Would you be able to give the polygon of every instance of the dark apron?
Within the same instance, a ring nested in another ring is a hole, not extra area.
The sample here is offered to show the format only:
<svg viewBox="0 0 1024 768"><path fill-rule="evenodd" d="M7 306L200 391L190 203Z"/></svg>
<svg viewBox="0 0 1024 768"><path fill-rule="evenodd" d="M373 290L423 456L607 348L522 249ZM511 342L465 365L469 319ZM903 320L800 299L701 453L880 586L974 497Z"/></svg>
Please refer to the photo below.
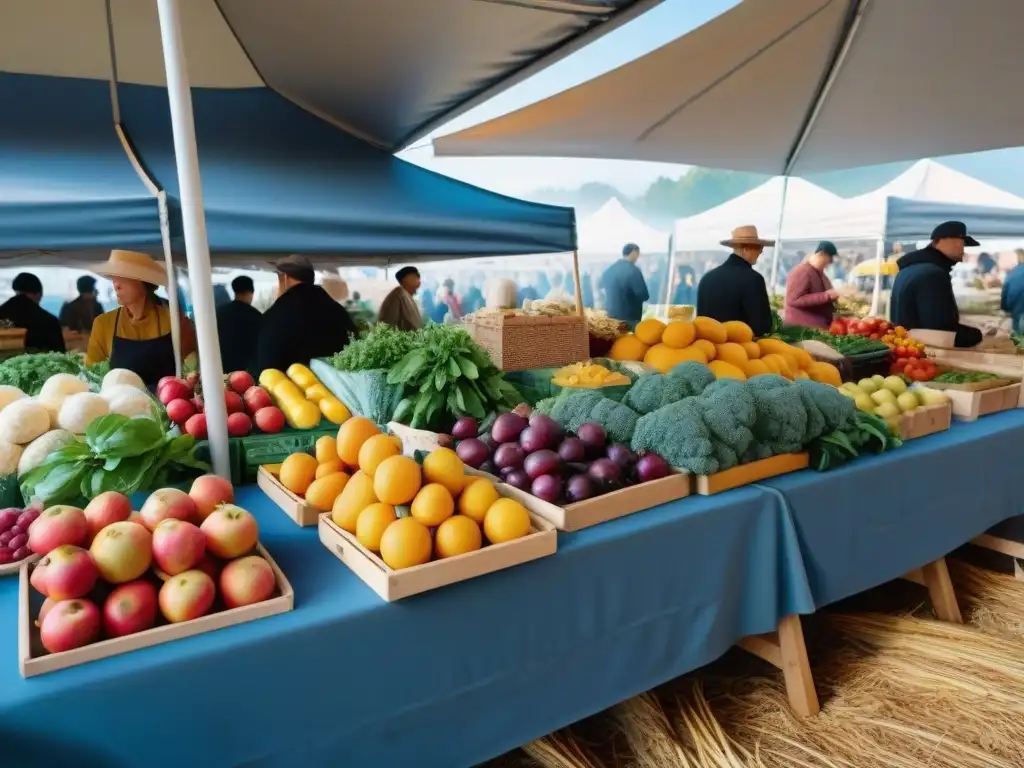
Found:
<svg viewBox="0 0 1024 768"><path fill-rule="evenodd" d="M119 307L115 317L115 326L109 362L111 369L122 368L135 372L152 392L155 388L161 377L176 375L176 364L171 333L163 334L149 340L135 340L118 337L117 332L121 310ZM156 307L157 315L158 334L160 334L159 307Z"/></svg>

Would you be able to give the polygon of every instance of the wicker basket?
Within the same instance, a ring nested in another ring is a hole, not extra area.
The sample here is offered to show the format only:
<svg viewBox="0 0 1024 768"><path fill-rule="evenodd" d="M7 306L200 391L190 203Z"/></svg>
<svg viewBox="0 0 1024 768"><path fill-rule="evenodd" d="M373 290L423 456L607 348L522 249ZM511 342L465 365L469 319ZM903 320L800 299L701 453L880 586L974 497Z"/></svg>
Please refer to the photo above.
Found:
<svg viewBox="0 0 1024 768"><path fill-rule="evenodd" d="M5 329L0 329L0 351L24 350L25 346L26 330L19 328L9 328Z"/></svg>
<svg viewBox="0 0 1024 768"><path fill-rule="evenodd" d="M556 368L589 358L589 336L585 319L577 315L548 317L544 316L494 315L470 318L464 325L477 344L486 350L496 366L505 371L516 371L537 368Z"/></svg>

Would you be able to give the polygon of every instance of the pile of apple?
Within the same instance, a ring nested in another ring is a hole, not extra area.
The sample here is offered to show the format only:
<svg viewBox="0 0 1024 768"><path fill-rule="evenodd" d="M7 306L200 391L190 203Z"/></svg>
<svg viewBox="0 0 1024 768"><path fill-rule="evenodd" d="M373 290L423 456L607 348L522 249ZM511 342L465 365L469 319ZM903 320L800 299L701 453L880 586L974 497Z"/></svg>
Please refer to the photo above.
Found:
<svg viewBox="0 0 1024 768"><path fill-rule="evenodd" d="M285 417L282 411L273 404L267 391L257 385L251 375L244 371L236 371L228 374L224 393L226 410L228 414L227 424L229 436L243 437L249 434L254 425L262 432L272 434L280 432L285 426ZM184 379L173 377L164 377L158 382L157 397L165 407L168 418L198 440L207 438L207 427L202 396L196 394L198 374L191 374Z"/></svg>
<svg viewBox="0 0 1024 768"><path fill-rule="evenodd" d="M43 511L28 529L28 547L44 557L31 569L30 584L46 598L36 620L43 647L52 654L70 650L107 638L116 638L147 630L162 622L178 623L192 620L222 608L229 609L264 601L272 596L278 584L273 569L264 558L255 553L260 530L253 515L234 504L232 484L213 474L195 479L189 493L176 489L160 489L148 497L139 512L133 512L128 497L112 490L98 495L84 509L60 504Z"/></svg>

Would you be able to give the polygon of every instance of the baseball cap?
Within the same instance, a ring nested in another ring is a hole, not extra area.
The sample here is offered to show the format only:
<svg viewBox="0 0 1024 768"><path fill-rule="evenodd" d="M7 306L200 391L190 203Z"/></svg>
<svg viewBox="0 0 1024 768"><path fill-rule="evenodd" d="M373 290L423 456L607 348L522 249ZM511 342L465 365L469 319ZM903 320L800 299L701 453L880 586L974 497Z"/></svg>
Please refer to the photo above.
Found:
<svg viewBox="0 0 1024 768"><path fill-rule="evenodd" d="M299 254L292 254L279 260L273 264L276 271L305 282L313 282L315 275L312 264L308 258Z"/></svg>
<svg viewBox="0 0 1024 768"><path fill-rule="evenodd" d="M966 246L977 246L981 244L967 233L967 228L965 223L958 221L948 221L942 223L935 228L930 236L932 241L947 238L956 238L963 239Z"/></svg>
<svg viewBox="0 0 1024 768"><path fill-rule="evenodd" d="M837 256L838 252L836 247L832 241L820 241L815 249L815 252L823 253L833 258Z"/></svg>

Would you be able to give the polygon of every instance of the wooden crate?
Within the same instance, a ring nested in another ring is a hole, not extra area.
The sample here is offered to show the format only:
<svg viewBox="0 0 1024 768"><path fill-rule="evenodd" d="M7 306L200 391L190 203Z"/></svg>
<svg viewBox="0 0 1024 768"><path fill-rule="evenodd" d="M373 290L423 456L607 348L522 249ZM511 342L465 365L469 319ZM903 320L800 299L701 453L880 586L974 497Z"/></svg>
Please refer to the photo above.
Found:
<svg viewBox="0 0 1024 768"><path fill-rule="evenodd" d="M300 526L306 527L316 525L321 512L307 503L304 499L283 486L280 482L278 475L281 464L269 464L259 466L257 477L257 484L272 501Z"/></svg>
<svg viewBox="0 0 1024 768"><path fill-rule="evenodd" d="M950 429L952 418L952 408L951 403L939 403L941 404L922 406L901 415L899 425L900 439L907 440L916 438Z"/></svg>
<svg viewBox="0 0 1024 768"><path fill-rule="evenodd" d="M927 354L939 364L959 369L985 372L1015 380L1024 379L1024 355L1013 354L1004 352L983 351L960 349L948 349L936 347L927 347ZM1024 388L1022 388L1018 400L1018 407L1024 407Z"/></svg>
<svg viewBox="0 0 1024 768"><path fill-rule="evenodd" d="M558 530L569 532L577 531L602 523L684 498L691 493L691 479L689 474L678 471L668 477L624 488L587 500L562 506L541 500L527 492L497 481L501 493L517 500L538 516L548 521ZM473 471L471 473L494 479L485 473Z"/></svg>
<svg viewBox="0 0 1024 768"><path fill-rule="evenodd" d="M0 351L10 351L25 350L25 345L26 329L18 328L6 328L0 330Z"/></svg>
<svg viewBox="0 0 1024 768"><path fill-rule="evenodd" d="M960 420L973 421L980 417L1001 411L1017 408L1021 397L1021 383L1015 383L994 388L969 391L948 388L941 390L949 397L952 407L952 416Z"/></svg>
<svg viewBox="0 0 1024 768"><path fill-rule="evenodd" d="M33 622L39 607L33 610L30 583L30 566L22 566L19 588L18 647L20 673L25 678L43 674L156 645L291 611L294 606L294 593L289 581L265 548L258 543L257 551L271 566L277 578L278 588L276 594L267 600L256 604L223 610L186 622L161 625L148 630L124 637L103 640L77 649L49 655L42 647L38 630Z"/></svg>
<svg viewBox="0 0 1024 768"><path fill-rule="evenodd" d="M584 317L578 315L556 316L527 316L507 314L497 314L470 318L463 323L475 342L486 350L496 366L505 372L539 368L556 368L589 358L589 334Z"/></svg>
<svg viewBox="0 0 1024 768"><path fill-rule="evenodd" d="M533 515L531 533L521 539L485 547L473 552L396 571L387 566L378 555L369 551L351 534L339 527L332 521L329 512L320 516L318 531L321 542L357 576L384 600L390 602L554 554L557 546L557 535L553 526L541 517Z"/></svg>
<svg viewBox="0 0 1024 768"><path fill-rule="evenodd" d="M808 468L809 458L806 452L780 455L742 465L710 475L695 475L695 491L701 495L713 495L737 487L757 482L772 477Z"/></svg>

